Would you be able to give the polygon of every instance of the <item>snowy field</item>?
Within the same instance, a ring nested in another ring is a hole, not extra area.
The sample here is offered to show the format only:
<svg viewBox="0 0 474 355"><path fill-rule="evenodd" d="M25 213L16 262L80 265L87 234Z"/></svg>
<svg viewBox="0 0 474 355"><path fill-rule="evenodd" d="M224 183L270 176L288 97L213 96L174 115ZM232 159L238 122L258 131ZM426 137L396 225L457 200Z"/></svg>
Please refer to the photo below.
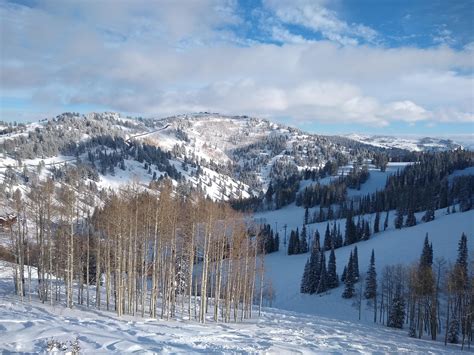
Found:
<svg viewBox="0 0 474 355"><path fill-rule="evenodd" d="M12 295L11 269L4 265L0 272L0 352L44 352L48 340L53 337L57 340L67 342L77 338L82 352L95 354L108 352L121 353L127 352L166 353L203 353L207 354L234 353L261 353L274 354L297 353L301 354L322 353L369 353L444 354L461 353L460 348L452 345L445 347L442 343L408 338L405 331L397 331L383 327L338 320L269 308L266 308L260 318L256 317L243 323L215 323L211 321L205 325L180 319L173 321L167 321L126 316L118 319L113 313L77 307L71 310L61 306L52 307L33 300L31 304L26 302L22 304Z"/></svg>

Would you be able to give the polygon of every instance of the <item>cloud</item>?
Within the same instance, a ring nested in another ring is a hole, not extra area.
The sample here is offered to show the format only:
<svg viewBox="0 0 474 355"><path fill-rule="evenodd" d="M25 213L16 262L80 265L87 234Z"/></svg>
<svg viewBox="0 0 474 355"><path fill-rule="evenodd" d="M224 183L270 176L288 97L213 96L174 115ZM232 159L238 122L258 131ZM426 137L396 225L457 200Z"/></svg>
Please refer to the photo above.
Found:
<svg viewBox="0 0 474 355"><path fill-rule="evenodd" d="M340 19L336 13L327 7L327 1L288 0L266 0L264 3L267 8L271 10L280 21L285 24L299 25L321 34L325 38L337 42L343 45L357 45L360 40L372 43L376 41L378 35L376 31L371 28L361 24L354 23L350 24Z"/></svg>
<svg viewBox="0 0 474 355"><path fill-rule="evenodd" d="M445 46L424 49L412 48L389 48L357 43L360 38L368 40L374 36L370 29L349 25L327 10L317 10L325 4L318 1L314 7L299 2L294 13L282 13L285 2L266 2L280 17L266 22L272 29L272 36L281 40L280 45L250 41L231 29L246 22L240 17L236 2L203 1L188 7L186 2L162 1L159 6L150 6L148 2L118 2L113 13L106 2L48 2L36 8L0 3L0 14L2 46L0 70L0 96L22 96L38 107L38 112L56 112L70 106L106 107L111 110L155 116L197 111L207 111L292 118L294 124L305 122L357 123L382 126L398 121L411 123L422 122L473 122L473 80L472 45L458 51ZM301 35L290 32L282 23L283 19L326 32L332 40L309 40ZM340 46L342 37L356 41L351 46ZM8 109L1 109L0 113L3 117Z"/></svg>

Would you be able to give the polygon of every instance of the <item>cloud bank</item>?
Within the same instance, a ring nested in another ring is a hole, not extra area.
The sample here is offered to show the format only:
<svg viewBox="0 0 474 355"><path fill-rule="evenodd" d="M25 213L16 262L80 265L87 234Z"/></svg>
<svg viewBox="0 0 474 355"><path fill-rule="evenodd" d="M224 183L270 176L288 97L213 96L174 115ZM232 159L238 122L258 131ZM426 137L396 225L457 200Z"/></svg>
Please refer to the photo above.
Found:
<svg viewBox="0 0 474 355"><path fill-rule="evenodd" d="M80 2L46 1L33 7L10 3L0 3L1 38L0 97L4 98L19 98L31 105L24 110L43 112L60 112L65 107L85 105L150 116L160 116L186 112L205 111L287 118L297 122L359 123L372 126L385 126L395 122L425 122L431 124L438 122L474 122L473 107L474 86L472 78L474 45L456 51L445 44L425 49L409 47L387 48L378 42L381 35L369 27L344 21L322 1L308 2L264 1L260 10L266 40L255 40L241 34L241 29L254 26L242 14L238 2L206 1L162 1L155 3L144 1L86 1ZM297 26L321 36L317 40L291 30L291 26ZM7 109L1 109L1 116L7 115Z"/></svg>

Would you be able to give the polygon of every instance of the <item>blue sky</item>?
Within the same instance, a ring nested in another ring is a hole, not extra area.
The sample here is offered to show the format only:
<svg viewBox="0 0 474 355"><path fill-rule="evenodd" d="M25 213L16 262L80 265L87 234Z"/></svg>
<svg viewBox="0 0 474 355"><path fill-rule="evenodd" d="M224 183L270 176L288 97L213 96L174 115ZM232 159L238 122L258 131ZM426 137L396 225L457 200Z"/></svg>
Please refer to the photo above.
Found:
<svg viewBox="0 0 474 355"><path fill-rule="evenodd" d="M125 114L158 117L188 112L207 111L264 117L314 132L331 134L352 132L386 134L454 135L474 133L474 80L474 2L457 0L446 1L370 0L254 0L119 1L0 0L0 120L32 121L67 111L117 111Z"/></svg>

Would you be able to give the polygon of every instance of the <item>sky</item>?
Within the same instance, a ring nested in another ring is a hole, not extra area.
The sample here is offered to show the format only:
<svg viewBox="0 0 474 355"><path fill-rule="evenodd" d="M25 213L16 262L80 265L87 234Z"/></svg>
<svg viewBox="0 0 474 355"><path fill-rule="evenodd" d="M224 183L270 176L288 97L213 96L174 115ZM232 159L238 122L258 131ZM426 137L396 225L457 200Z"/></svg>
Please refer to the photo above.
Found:
<svg viewBox="0 0 474 355"><path fill-rule="evenodd" d="M33 121L66 112L112 111L134 116L161 117L184 113L205 111L261 117L317 133L361 133L434 136L474 134L474 2L470 0L345 0L170 0L154 1L70 0L0 0L0 121Z"/></svg>

